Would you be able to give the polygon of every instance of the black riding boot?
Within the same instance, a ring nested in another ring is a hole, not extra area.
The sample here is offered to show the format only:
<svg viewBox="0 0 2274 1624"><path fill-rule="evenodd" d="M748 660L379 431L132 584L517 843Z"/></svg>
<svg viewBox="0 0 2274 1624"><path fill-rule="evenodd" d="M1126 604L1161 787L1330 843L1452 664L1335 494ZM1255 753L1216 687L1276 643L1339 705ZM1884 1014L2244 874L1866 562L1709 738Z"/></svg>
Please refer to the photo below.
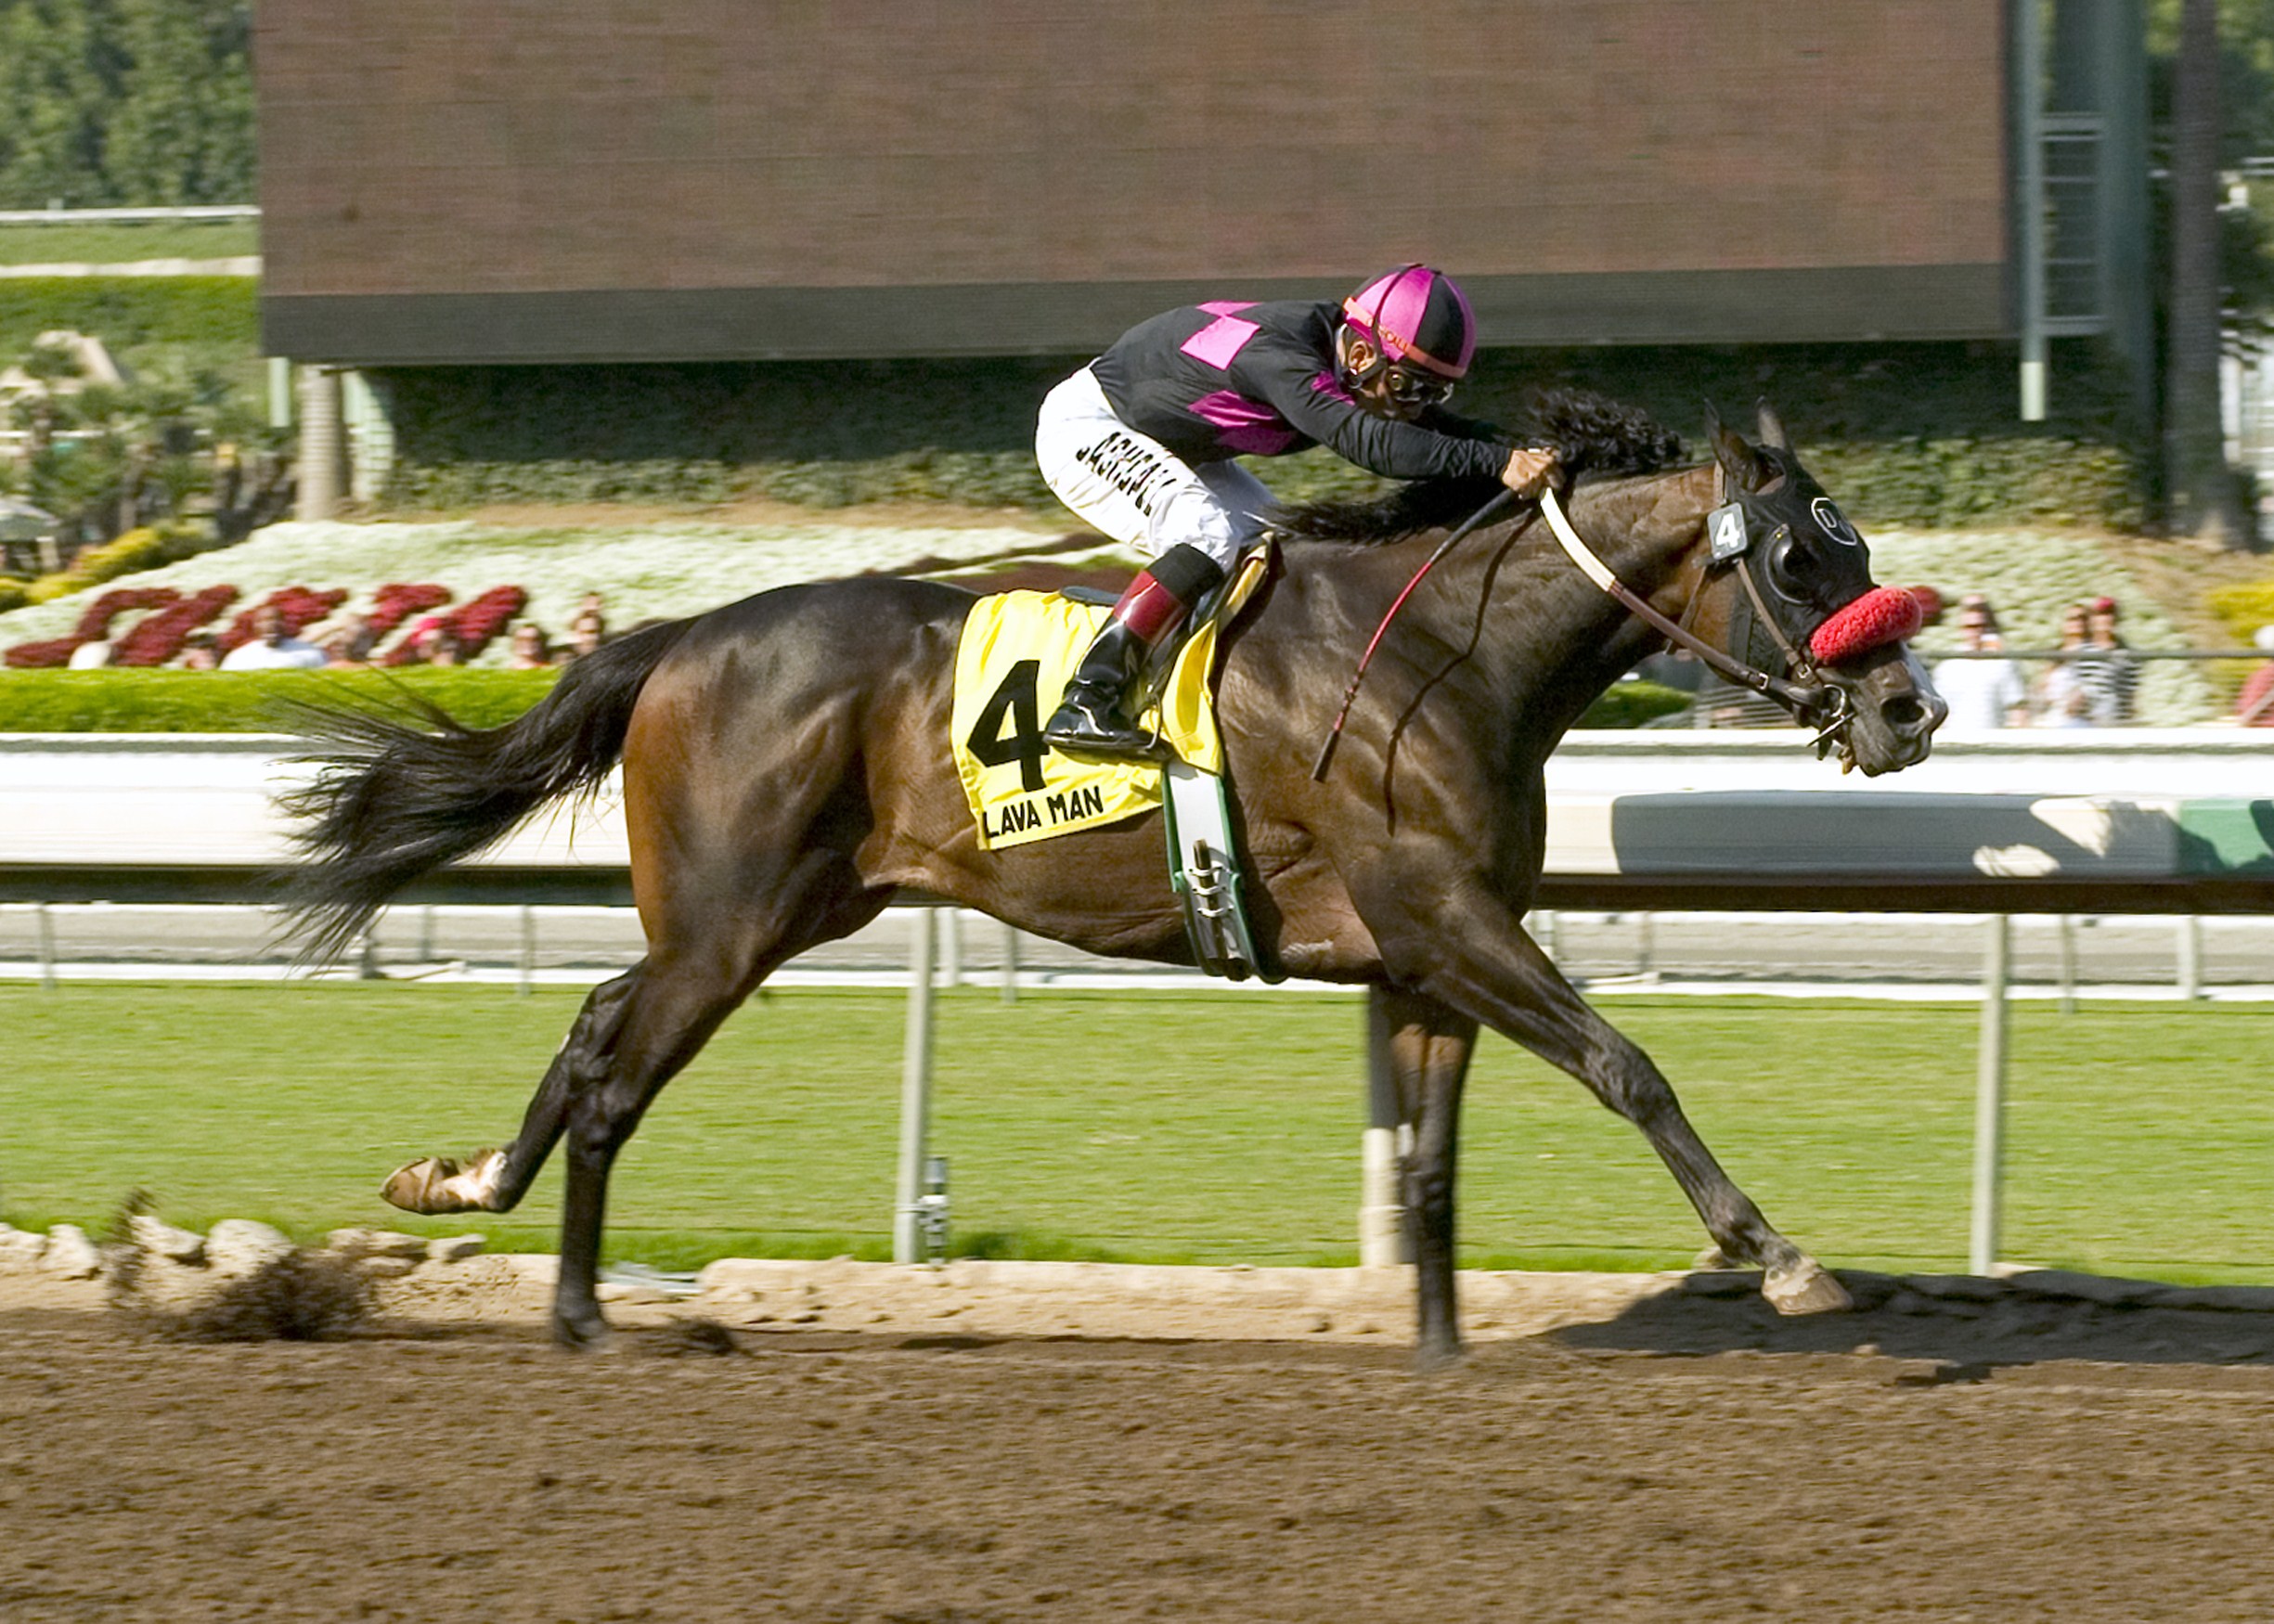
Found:
<svg viewBox="0 0 2274 1624"><path fill-rule="evenodd" d="M1196 548L1181 544L1137 575L1116 604L1109 618L1079 664L1058 706L1042 731L1046 743L1067 754L1105 759L1157 760L1164 751L1156 736L1137 727L1129 713L1130 696L1154 651L1181 627L1194 603L1221 578L1221 568Z"/></svg>

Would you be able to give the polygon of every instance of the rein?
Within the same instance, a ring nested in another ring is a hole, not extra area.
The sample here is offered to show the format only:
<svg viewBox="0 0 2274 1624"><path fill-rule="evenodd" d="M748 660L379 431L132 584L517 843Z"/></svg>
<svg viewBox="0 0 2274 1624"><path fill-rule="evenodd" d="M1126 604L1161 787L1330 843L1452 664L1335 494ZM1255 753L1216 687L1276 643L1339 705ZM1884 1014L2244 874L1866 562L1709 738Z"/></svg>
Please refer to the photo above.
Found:
<svg viewBox="0 0 2274 1624"><path fill-rule="evenodd" d="M1685 626L1660 613L1617 578L1616 574L1576 534L1552 488L1540 496L1540 506L1553 534L1569 557L1604 592L1670 641L1687 650L1725 679L1770 697L1803 715L1820 711L1828 695L1840 691L1818 683L1795 683L1754 667L1702 640ZM1813 666L1786 640L1761 601L1749 572L1740 567L1739 574L1760 614L1787 651L1792 669L1813 675Z"/></svg>
<svg viewBox="0 0 2274 1624"><path fill-rule="evenodd" d="M1393 618L1420 582L1453 547L1513 499L1514 491L1504 488L1446 537L1420 567L1390 606L1366 647L1348 686L1328 735L1310 774L1313 781L1323 781L1337 748L1350 712L1368 667Z"/></svg>

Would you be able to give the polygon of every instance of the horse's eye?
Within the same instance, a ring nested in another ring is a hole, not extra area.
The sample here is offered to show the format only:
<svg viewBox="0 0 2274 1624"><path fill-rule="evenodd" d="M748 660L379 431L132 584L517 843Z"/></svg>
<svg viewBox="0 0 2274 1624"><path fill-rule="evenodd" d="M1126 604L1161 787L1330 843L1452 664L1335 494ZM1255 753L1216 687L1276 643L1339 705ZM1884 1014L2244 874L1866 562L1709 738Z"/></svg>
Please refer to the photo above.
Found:
<svg viewBox="0 0 2274 1624"><path fill-rule="evenodd" d="M1764 565L1773 589L1789 601L1803 602L1812 597L1812 578L1817 572L1817 561L1805 543L1787 527L1780 526L1764 552Z"/></svg>

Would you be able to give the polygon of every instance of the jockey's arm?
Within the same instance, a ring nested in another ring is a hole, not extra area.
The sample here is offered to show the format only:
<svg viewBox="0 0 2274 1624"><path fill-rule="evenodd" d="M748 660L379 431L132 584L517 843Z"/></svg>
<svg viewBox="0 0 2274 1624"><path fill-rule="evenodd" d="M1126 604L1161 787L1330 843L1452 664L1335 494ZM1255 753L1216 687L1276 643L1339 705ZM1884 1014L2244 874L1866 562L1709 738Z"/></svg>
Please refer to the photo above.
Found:
<svg viewBox="0 0 2274 1624"><path fill-rule="evenodd" d="M1247 394L1264 399L1298 432L1362 468L1387 477L1408 480L1434 477L1502 479L1509 464L1510 447L1504 440L1469 438L1443 432L1422 424L1397 421L1370 413L1347 393L1315 356L1295 366L1260 342L1250 344L1234 367L1234 379Z"/></svg>

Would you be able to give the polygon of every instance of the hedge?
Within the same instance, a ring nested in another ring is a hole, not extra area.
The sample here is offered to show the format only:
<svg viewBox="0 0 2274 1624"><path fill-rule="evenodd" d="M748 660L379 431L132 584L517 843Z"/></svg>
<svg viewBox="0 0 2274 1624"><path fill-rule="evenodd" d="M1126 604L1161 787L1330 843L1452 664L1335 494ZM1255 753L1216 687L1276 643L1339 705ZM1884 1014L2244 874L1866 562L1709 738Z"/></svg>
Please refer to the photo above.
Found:
<svg viewBox="0 0 2274 1624"><path fill-rule="evenodd" d="M453 510L489 502L718 502L756 496L825 506L912 498L1049 509L1055 506L1032 463L1034 413L1048 389L1086 356L930 361L420 368L381 374L394 402L398 458L387 499L396 509ZM2153 496L2153 437L2135 431L2124 381L2088 342L2055 346L2054 419L2031 426L2016 420L2015 357L1999 344L1828 345L1486 351L1456 404L1476 416L1513 423L1523 390L1533 383L1585 387L1636 404L1697 441L1708 400L1747 428L1757 398L1772 400L1823 482L1867 523L1887 526L2058 522L2137 531ZM1280 495L1297 501L1377 489L1380 483L1322 451L1271 461L1260 470Z"/></svg>
<svg viewBox="0 0 2274 1624"><path fill-rule="evenodd" d="M42 332L62 329L98 335L114 353L151 343L213 344L259 354L258 278L228 276L134 277L0 277L0 359L11 360L31 347Z"/></svg>
<svg viewBox="0 0 2274 1624"><path fill-rule="evenodd" d="M235 733L291 731L291 702L352 695L399 702L403 689L438 704L469 727L490 728L513 719L549 691L559 673L430 669L386 676L365 672L215 673L110 670L84 671L40 670L0 672L0 732Z"/></svg>
<svg viewBox="0 0 2274 1624"><path fill-rule="evenodd" d="M385 676L366 672L201 673L174 671L0 671L0 733L244 733L291 731L290 702L348 694L399 701L403 689L438 704L468 727L493 728L515 718L549 691L559 673L429 668ZM1630 728L1688 704L1688 696L1646 682L1618 684L1589 710L1583 725L1596 728Z"/></svg>

